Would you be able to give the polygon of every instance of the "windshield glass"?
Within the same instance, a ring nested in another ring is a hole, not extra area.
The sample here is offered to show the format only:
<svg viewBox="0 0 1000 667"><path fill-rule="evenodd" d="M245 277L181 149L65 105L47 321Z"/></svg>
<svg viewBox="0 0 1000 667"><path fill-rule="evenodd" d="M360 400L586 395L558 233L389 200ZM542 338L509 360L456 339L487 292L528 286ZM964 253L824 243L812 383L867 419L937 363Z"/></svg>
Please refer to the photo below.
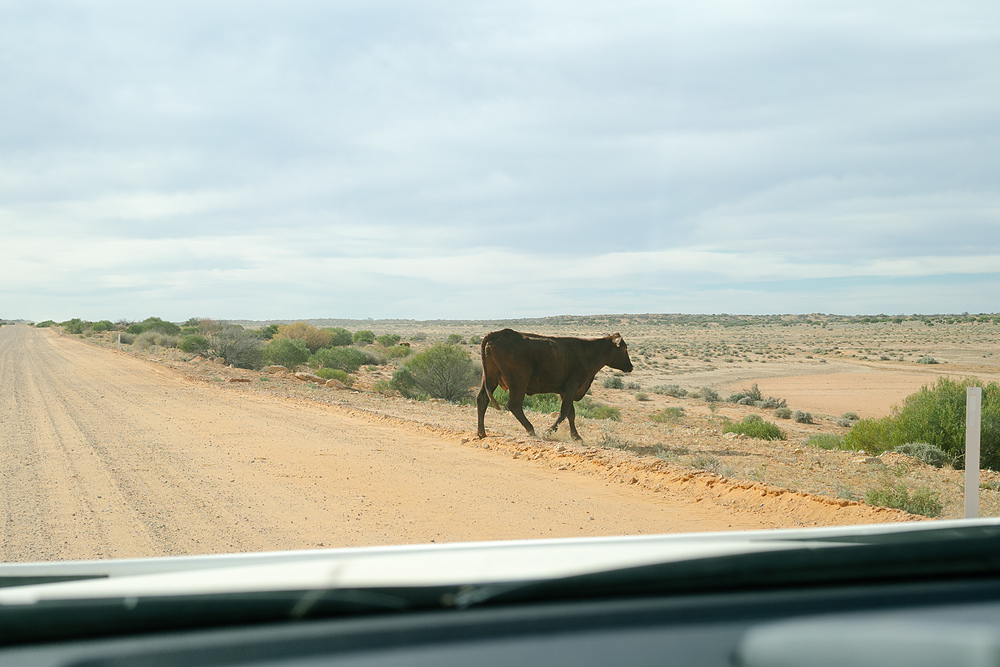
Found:
<svg viewBox="0 0 1000 667"><path fill-rule="evenodd" d="M142 4L111 2L53 10L45 5L0 8L4 124L0 182L3 241L0 245L0 472L4 487L0 562L8 564L239 554L511 540L587 538L901 523L963 517L966 388L984 387L979 515L1000 514L1000 404L996 286L995 162L979 156L992 137L994 28L974 7L916 10L841 4L824 8L675 3L461 4Z"/></svg>

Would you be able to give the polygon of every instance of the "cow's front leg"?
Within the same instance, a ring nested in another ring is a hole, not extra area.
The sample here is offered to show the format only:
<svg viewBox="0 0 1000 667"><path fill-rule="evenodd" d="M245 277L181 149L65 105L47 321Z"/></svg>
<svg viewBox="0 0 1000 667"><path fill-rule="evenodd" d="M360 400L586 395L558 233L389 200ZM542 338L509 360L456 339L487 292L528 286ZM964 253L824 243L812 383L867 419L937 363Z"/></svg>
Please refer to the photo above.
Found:
<svg viewBox="0 0 1000 667"><path fill-rule="evenodd" d="M575 407L571 400L569 407L567 415L568 422L570 426L571 437L572 436L574 440L581 441L583 440L579 434L576 428L575 423Z"/></svg>
<svg viewBox="0 0 1000 667"><path fill-rule="evenodd" d="M560 413L557 419L547 431L551 433L555 432L562 421L567 418L570 412L574 410L573 403L570 397L570 393L561 395L562 401Z"/></svg>

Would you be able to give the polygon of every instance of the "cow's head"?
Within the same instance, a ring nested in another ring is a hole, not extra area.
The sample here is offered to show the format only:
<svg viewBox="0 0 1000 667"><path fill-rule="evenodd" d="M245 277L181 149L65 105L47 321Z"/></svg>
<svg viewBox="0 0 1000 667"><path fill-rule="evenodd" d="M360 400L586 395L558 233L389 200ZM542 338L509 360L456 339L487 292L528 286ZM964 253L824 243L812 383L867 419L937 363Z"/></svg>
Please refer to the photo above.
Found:
<svg viewBox="0 0 1000 667"><path fill-rule="evenodd" d="M608 337L614 345L609 361L606 366L629 373L634 369L628 354L627 346L620 333L615 333Z"/></svg>

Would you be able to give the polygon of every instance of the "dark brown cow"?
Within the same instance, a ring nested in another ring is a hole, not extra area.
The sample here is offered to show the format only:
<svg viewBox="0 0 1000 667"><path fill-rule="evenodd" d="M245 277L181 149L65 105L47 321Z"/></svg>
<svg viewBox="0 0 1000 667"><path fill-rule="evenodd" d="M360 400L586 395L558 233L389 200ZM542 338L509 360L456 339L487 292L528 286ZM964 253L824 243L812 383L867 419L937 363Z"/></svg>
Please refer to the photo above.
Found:
<svg viewBox="0 0 1000 667"><path fill-rule="evenodd" d="M485 437L484 415L489 404L500 410L493 396L496 387L500 386L509 391L508 408L529 433L534 436L534 428L523 412L524 396L542 393L555 393L560 395L562 403L559 417L549 430L554 431L563 420L568 418L572 438L582 440L576 429L574 401L582 399L599 371L606 366L628 372L634 370L625 343L619 333L595 339L546 336L504 329L488 334L481 342L483 381L477 398L479 438Z"/></svg>

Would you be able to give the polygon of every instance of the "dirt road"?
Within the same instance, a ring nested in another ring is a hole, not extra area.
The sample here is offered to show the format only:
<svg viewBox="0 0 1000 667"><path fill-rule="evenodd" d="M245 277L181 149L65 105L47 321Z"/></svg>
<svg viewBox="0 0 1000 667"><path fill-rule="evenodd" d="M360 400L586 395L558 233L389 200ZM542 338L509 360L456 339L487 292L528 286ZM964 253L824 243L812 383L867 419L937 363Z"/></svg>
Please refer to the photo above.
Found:
<svg viewBox="0 0 1000 667"><path fill-rule="evenodd" d="M224 391L210 384L193 382L162 366L27 326L0 327L0 479L5 492L0 509L0 562L153 556L431 542L756 528L789 525L789 497L774 503L705 502L690 488L657 492L547 465L420 426L308 402ZM843 524L879 520L867 509L839 508Z"/></svg>

